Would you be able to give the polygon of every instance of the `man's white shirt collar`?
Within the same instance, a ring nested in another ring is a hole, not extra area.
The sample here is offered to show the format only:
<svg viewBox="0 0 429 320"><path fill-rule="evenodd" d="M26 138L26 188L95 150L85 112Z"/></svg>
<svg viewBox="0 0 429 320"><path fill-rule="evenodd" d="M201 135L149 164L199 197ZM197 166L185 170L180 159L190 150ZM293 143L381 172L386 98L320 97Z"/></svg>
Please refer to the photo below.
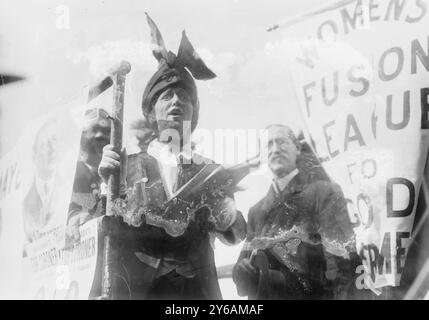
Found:
<svg viewBox="0 0 429 320"><path fill-rule="evenodd" d="M299 172L297 168L291 172L287 175L281 178L274 178L273 181L273 186L276 193L279 193L285 189L290 182Z"/></svg>

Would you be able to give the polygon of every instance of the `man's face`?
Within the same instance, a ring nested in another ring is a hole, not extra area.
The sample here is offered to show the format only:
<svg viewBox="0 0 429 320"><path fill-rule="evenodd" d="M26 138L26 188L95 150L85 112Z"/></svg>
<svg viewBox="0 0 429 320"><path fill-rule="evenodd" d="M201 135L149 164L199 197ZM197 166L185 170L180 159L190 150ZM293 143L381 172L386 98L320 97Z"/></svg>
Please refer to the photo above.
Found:
<svg viewBox="0 0 429 320"><path fill-rule="evenodd" d="M193 107L191 97L185 89L178 86L172 86L166 88L159 96L153 108L153 112L157 122L159 133L166 129L173 129L178 130L180 137L182 137L183 131L183 125L184 121L189 121L189 127L191 122L193 114Z"/></svg>
<svg viewBox="0 0 429 320"><path fill-rule="evenodd" d="M296 165L297 158L300 153L300 151L293 141L290 136L291 132L287 128L281 127L271 127L267 132L267 139L265 145L266 149L268 153L268 163L269 167L276 177L282 177L288 174L298 167Z"/></svg>
<svg viewBox="0 0 429 320"><path fill-rule="evenodd" d="M110 136L111 122L106 118L100 116L92 120L89 120L84 127L82 134L81 145L81 149L89 154L99 156L101 160L103 147L110 142Z"/></svg>

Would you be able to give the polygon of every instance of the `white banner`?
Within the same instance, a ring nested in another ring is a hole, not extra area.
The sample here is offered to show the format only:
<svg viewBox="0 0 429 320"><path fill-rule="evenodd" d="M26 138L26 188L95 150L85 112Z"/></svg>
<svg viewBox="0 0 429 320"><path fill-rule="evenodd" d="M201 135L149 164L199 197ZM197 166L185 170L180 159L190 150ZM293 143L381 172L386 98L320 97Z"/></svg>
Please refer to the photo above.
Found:
<svg viewBox="0 0 429 320"><path fill-rule="evenodd" d="M97 219L86 224L81 229L81 240L69 248L65 249L65 229L80 145L82 109L67 106L33 121L23 133L16 146L1 160L0 169L0 299L43 298L47 299L82 298L87 299L94 275L97 253Z"/></svg>
<svg viewBox="0 0 429 320"><path fill-rule="evenodd" d="M351 0L337 2L313 12L275 26L273 34L278 36L269 48L287 60L288 71L294 86L307 136L320 157L324 159L323 165L333 181L340 184L349 204L349 215L356 228L358 250L363 258L366 287L398 286L410 242L413 223L429 142L428 138L429 120L429 2L420 0Z"/></svg>
<svg viewBox="0 0 429 320"><path fill-rule="evenodd" d="M64 228L60 227L27 246L27 251L28 257L24 260L25 268L25 280L27 284L23 298L30 299L88 299L94 278L97 258L98 238L98 223L103 218L100 218L89 221L80 227L80 241L69 247L64 247L63 243L65 231Z"/></svg>

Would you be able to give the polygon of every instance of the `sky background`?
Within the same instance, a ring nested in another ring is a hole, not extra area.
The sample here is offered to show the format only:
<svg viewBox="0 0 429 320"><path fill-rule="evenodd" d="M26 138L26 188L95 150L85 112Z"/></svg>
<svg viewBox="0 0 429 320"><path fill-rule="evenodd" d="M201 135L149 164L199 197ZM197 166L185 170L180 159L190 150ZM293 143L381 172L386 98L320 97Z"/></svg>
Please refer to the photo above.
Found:
<svg viewBox="0 0 429 320"><path fill-rule="evenodd" d="M1 147L0 156L8 152L16 143L20 135L33 119L53 109L82 97L85 87L99 77L114 64L125 59L131 63L133 69L126 79L125 108L125 125L141 116L141 97L146 83L158 66L150 51L150 35L144 12L148 12L159 28L168 49L176 53L179 45L182 29L186 30L189 39L205 62L217 75L216 79L205 82L197 81L201 108L199 127L213 132L218 129L261 129L271 123L283 123L291 125L296 132L300 126L292 89L286 79L284 67L285 59L272 52L272 42L278 40L278 33L265 31L268 27L286 18L294 16L324 4L321 0L263 0L193 0L171 1L164 0L90 1L47 1L13 1L1 0L0 5L0 71L17 74L26 77L26 81L2 88L0 95ZM249 177L243 182L249 189L237 195L237 205L246 217L248 208L266 194L271 178L266 170L261 174ZM227 248L217 242L216 259L218 266L235 262L241 246ZM110 97L107 93L94 104L110 109ZM222 280L225 297L237 297L231 287ZM60 24L65 8L69 15L69 25ZM133 152L133 140L127 140L128 149Z"/></svg>

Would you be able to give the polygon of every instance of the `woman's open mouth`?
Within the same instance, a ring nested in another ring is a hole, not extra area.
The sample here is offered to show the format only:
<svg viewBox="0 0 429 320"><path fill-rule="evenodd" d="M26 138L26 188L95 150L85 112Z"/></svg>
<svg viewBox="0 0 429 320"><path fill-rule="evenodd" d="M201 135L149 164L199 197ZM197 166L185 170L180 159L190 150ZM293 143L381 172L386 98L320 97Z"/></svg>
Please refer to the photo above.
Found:
<svg viewBox="0 0 429 320"><path fill-rule="evenodd" d="M168 112L168 118L171 120L177 121L182 119L183 117L183 111L179 108L174 108Z"/></svg>
<svg viewBox="0 0 429 320"><path fill-rule="evenodd" d="M183 113L181 109L179 108L174 108L167 113L169 114L167 115L176 117L179 116L183 116Z"/></svg>

